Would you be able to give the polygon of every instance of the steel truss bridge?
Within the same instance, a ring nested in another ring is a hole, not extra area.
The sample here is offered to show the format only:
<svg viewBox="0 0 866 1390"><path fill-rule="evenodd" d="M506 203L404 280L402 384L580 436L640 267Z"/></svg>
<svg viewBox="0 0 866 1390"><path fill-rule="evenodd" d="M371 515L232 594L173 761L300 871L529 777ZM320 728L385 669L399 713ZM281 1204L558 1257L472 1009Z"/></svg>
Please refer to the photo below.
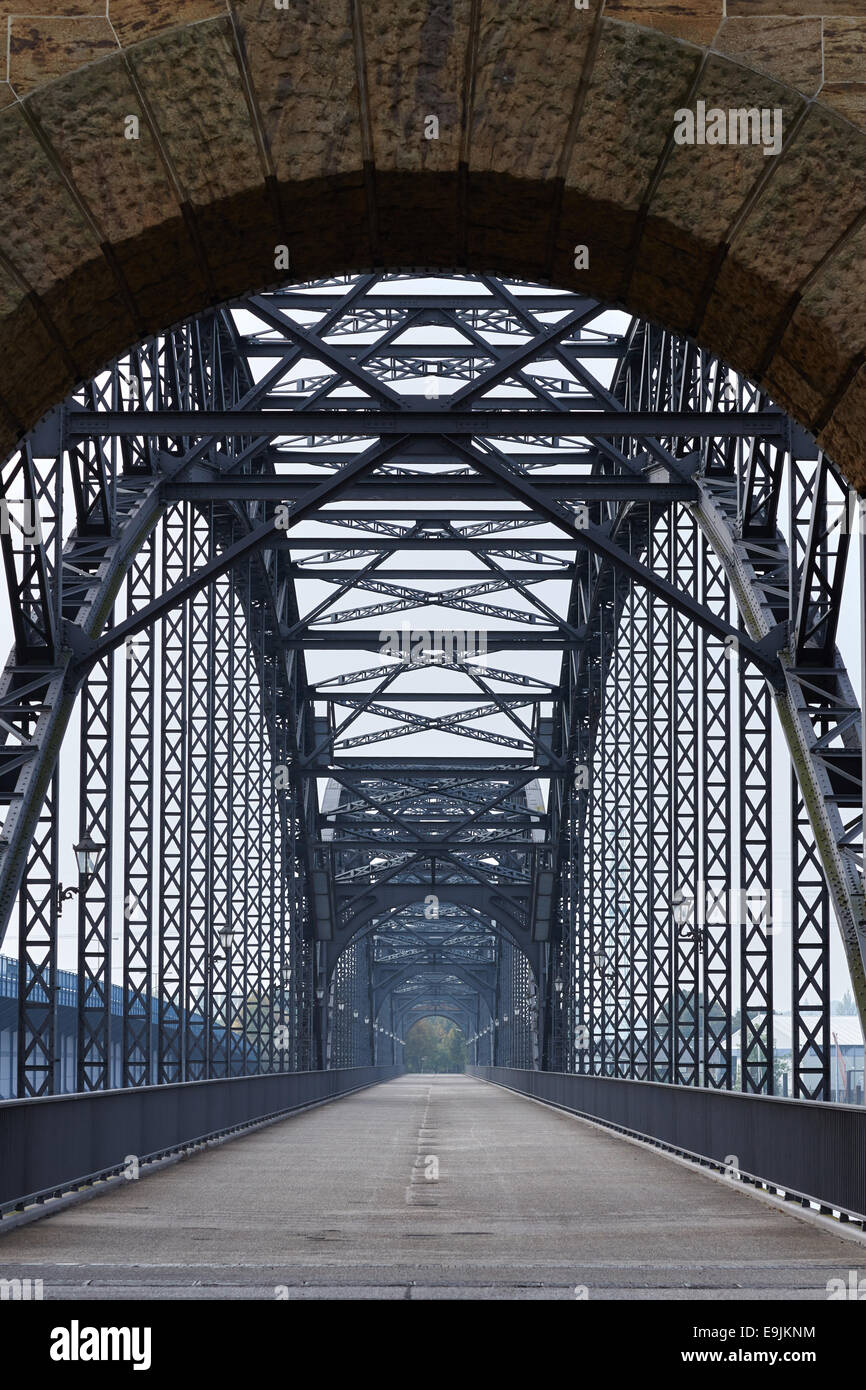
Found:
<svg viewBox="0 0 866 1390"><path fill-rule="evenodd" d="M794 1097L829 1099L833 1041L829 1030L830 940L839 933L861 1019L866 1017L862 714L836 642L855 508L841 473L761 392L694 345L579 296L489 277L382 274L339 278L252 296L141 343L44 419L3 467L2 547L13 643L0 689L0 927L16 967L15 1096L46 1097L60 1090L58 974L76 972L73 1089L140 1088L224 1077L401 1064L406 1032L418 1017L443 1014L463 1028L473 1063L773 1094L773 1009L792 1011ZM92 844L94 861L69 893L69 844ZM787 853L776 843L787 797Z"/></svg>

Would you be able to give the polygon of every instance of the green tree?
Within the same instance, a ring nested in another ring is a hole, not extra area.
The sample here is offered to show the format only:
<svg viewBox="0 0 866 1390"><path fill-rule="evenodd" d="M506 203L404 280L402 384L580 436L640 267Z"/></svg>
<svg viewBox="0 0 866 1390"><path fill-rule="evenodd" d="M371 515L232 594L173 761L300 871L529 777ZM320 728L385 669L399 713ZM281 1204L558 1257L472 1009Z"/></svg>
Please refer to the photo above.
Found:
<svg viewBox="0 0 866 1390"><path fill-rule="evenodd" d="M456 1025L446 1018L436 1016L420 1020L408 1031L404 1056L407 1070L413 1072L459 1073L465 1071L466 1057L466 1047L464 1035Z"/></svg>

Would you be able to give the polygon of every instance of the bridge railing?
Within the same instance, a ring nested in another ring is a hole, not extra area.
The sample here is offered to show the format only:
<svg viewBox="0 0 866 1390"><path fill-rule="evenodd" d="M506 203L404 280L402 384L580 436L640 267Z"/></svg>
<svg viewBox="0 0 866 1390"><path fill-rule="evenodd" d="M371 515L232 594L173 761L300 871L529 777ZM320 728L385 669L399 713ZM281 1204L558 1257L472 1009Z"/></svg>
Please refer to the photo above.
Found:
<svg viewBox="0 0 866 1390"><path fill-rule="evenodd" d="M766 1187L804 1205L817 1203L825 1213L838 1212L841 1219L866 1224L866 1107L797 1100L635 1080L485 1066L467 1066L467 1074L503 1086L681 1154L741 1180Z"/></svg>
<svg viewBox="0 0 866 1390"><path fill-rule="evenodd" d="M233 1135L267 1121L399 1076L402 1066L369 1066L321 1071L279 1073L4 1101L0 1102L0 1216L82 1189L99 1180L137 1176L141 1168L170 1156Z"/></svg>

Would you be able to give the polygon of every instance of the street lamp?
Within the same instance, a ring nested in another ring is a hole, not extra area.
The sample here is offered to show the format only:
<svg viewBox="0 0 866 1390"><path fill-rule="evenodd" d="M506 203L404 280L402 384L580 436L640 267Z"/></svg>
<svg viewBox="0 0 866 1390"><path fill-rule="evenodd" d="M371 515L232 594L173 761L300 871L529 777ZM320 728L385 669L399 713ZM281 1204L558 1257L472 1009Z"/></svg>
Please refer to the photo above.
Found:
<svg viewBox="0 0 866 1390"><path fill-rule="evenodd" d="M685 925L690 921L693 901L691 897L680 888L674 892L671 902L671 907L675 921L680 927Z"/></svg>
<svg viewBox="0 0 866 1390"><path fill-rule="evenodd" d="M692 896L682 890L676 890L671 900L671 907L675 922L680 929L677 934L680 940L686 942L696 941L698 953L703 951L705 940L705 929L692 924L692 915L694 904L694 900Z"/></svg>
<svg viewBox="0 0 866 1390"><path fill-rule="evenodd" d="M104 847L96 843L88 832L73 846L80 880L78 887L64 888L61 882L57 884L57 910L61 913L63 902L86 890L93 879L101 859Z"/></svg>
<svg viewBox="0 0 866 1390"><path fill-rule="evenodd" d="M94 875L102 853L102 847L94 841L88 833L73 847L80 875L90 878Z"/></svg>
<svg viewBox="0 0 866 1390"><path fill-rule="evenodd" d="M692 922L693 897L682 890L676 890L673 895L671 905L675 922L679 929L677 934L680 941L688 943L694 942L698 956L698 966L695 986L696 994L697 1016L696 1024L697 1028L696 1047L698 1076L700 1081L703 1075L704 1059L704 1023L703 1019L704 997L700 982L700 960L705 948L707 929Z"/></svg>

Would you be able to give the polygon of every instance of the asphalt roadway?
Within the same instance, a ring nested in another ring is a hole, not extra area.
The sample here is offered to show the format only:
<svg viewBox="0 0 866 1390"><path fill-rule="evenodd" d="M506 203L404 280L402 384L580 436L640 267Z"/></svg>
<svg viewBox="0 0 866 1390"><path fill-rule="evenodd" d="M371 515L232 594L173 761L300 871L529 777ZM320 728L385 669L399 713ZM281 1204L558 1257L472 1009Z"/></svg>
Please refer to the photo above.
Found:
<svg viewBox="0 0 866 1390"><path fill-rule="evenodd" d="M0 1237L0 1278L42 1278L45 1299L432 1299L827 1299L827 1279L866 1273L866 1246L819 1218L802 1215L711 1174L554 1109L466 1076L406 1076L311 1110L182 1161Z"/></svg>

